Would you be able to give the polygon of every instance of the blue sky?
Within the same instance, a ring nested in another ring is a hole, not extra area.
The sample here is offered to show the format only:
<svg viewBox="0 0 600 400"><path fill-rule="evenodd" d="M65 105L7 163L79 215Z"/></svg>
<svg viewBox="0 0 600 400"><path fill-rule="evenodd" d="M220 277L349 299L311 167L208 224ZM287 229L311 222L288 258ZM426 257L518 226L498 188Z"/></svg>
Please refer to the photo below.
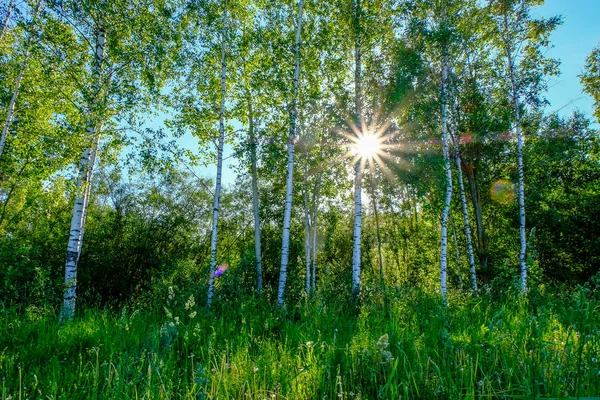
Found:
<svg viewBox="0 0 600 400"><path fill-rule="evenodd" d="M586 57L600 41L600 0L547 0L545 5L536 9L535 16L547 17L557 15L563 15L563 25L557 28L551 37L551 43L554 47L549 50L547 55L561 60L561 76L550 79L547 97L551 104L547 111L558 111L562 115L568 115L578 109L591 116L593 111L593 102L590 96L583 94L581 85L578 76L582 72Z"/></svg>
<svg viewBox="0 0 600 400"><path fill-rule="evenodd" d="M557 28L551 37L551 43L553 47L548 50L547 56L561 60L561 75L550 79L548 83L548 92L546 96L551 105L547 107L547 112L556 112L566 117L576 110L580 110L592 118L593 111L593 102L590 96L582 93L582 88L578 76L582 72L586 57L600 41L600 0L546 0L545 4L534 11L534 17L548 17L558 15L563 15L563 24ZM232 156L224 161L223 181L227 186L235 181L235 174L233 167L238 163ZM216 164L197 168L196 173L201 176L213 178L216 176ZM197 138L187 135L180 139L181 145L194 151L198 151ZM225 152L226 157L231 155L231 147L226 145Z"/></svg>

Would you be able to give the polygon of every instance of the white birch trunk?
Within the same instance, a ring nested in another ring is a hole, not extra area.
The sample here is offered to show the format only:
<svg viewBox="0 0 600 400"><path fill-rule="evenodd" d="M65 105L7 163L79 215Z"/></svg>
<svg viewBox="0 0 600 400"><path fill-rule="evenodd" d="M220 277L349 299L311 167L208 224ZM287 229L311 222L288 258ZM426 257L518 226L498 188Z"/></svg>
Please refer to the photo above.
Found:
<svg viewBox="0 0 600 400"><path fill-rule="evenodd" d="M287 147L288 153L288 159L286 185L286 198L284 216L282 243L282 251L278 291L278 305L281 306L284 302L285 287L287 276L287 269L289 254L289 241L291 220L292 202L293 178L294 156L294 144L296 131L297 105L297 97L300 69L300 38L302 23L302 17L304 0L299 0L299 10L297 22L295 42L295 67L290 116L290 127Z"/></svg>
<svg viewBox="0 0 600 400"><path fill-rule="evenodd" d="M29 55L29 48L26 48L24 54L24 58L20 66L19 72L17 78L15 82L15 87L8 107L7 116L5 122L3 126L2 134L0 140L0 157L2 156L6 141L7 136L13 119L16 102L20 92L20 88L22 79L26 68Z"/></svg>
<svg viewBox="0 0 600 400"><path fill-rule="evenodd" d="M79 165L79 172L76 190L76 197L72 215L65 267L65 289L63 299L63 305L59 318L61 322L72 320L75 312L76 302L77 268L82 245L84 225L90 190L89 185L93 169L92 160L95 160L96 144L99 137L97 130L96 112L97 98L94 98L87 126L87 132L91 145L83 151ZM106 39L106 32L101 29L97 33L97 42L95 51L93 71L95 96L97 96L100 85L101 70L104 59Z"/></svg>
<svg viewBox="0 0 600 400"><path fill-rule="evenodd" d="M211 306L214 294L214 282L216 269L217 259L218 231L219 211L222 173L224 138L224 133L225 127L224 122L226 87L226 40L225 36L227 27L227 1L225 1L224 21L222 37L221 72L220 82L221 84L221 96L219 116L219 133L217 155L217 172L214 195L212 228L211 245L210 272L207 299L207 307Z"/></svg>
<svg viewBox="0 0 600 400"><path fill-rule="evenodd" d="M361 197L362 187L362 169L361 160L358 160L354 166L355 172L355 188L354 199L355 205L353 235L352 274L352 296L356 301L360 294L361 268L361 242L362 220L362 201ZM362 57L360 45L360 0L354 0L353 3L355 38L355 82L355 113L358 127L362 131L362 115L361 117L362 105L361 76L361 57Z"/></svg>
<svg viewBox="0 0 600 400"><path fill-rule="evenodd" d="M352 262L352 294L354 299L356 300L360 294L361 268L361 242L362 220L362 203L361 199L362 185L362 173L361 162L357 161L355 165L355 178L354 207L353 247Z"/></svg>
<svg viewBox="0 0 600 400"><path fill-rule="evenodd" d="M317 243L317 228L318 212L320 197L320 190L322 175L322 173L319 173L317 180L315 195L313 201L313 208L314 206L313 216L312 247L312 270L311 277L312 281L311 285L312 291L316 291L316 265Z"/></svg>
<svg viewBox="0 0 600 400"><path fill-rule="evenodd" d="M248 97L249 129L249 133L251 144L251 164L252 186L253 211L254 223L254 230L255 252L257 279L257 290L259 294L262 294L263 287L262 276L262 263L261 240L260 224L259 203L258 187L257 168L257 157L256 153L257 143L257 139L254 130L254 125L252 103L251 98Z"/></svg>
<svg viewBox="0 0 600 400"><path fill-rule="evenodd" d="M519 254L520 266L520 273L521 289L523 293L527 293L527 279L526 250L527 245L526 240L526 221L525 208L524 185L523 153L524 139L520 126L520 117L519 102L514 72L514 65L510 51L507 46L507 56L509 61L510 75L512 88L515 113L515 122L517 137L518 180L518 195L519 207L520 229L520 250Z"/></svg>
<svg viewBox="0 0 600 400"><path fill-rule="evenodd" d="M442 136L443 152L446 180L446 189L445 202L441 222L441 234L440 257L440 292L445 302L447 298L447 223L450 209L452 192L452 176L449 155L449 148L447 128L447 106L446 93L447 71L447 65L446 54L443 58L442 75Z"/></svg>
<svg viewBox="0 0 600 400"><path fill-rule="evenodd" d="M309 206L308 183L308 173L306 165L304 168L304 182L303 186L304 198L304 209L305 231L305 290L308 295L311 290L311 259L312 261L311 252L311 227L309 215Z"/></svg>
<svg viewBox="0 0 600 400"><path fill-rule="evenodd" d="M379 222L378 206L376 196L375 189L375 185L372 179L371 182L371 197L373 202L373 206L376 225L376 231L378 248L379 266L380 281L383 288L385 282L384 279L383 263L382 250L380 229Z"/></svg>
<svg viewBox="0 0 600 400"><path fill-rule="evenodd" d="M21 84L24 73L27 68L28 60L30 55L31 33L28 33L25 44L25 48L22 61L19 68L19 72L16 79L13 94L9 103L7 114L0 139L0 159L3 153L8 133L13 120L15 107L20 91ZM32 24L35 24L38 15L42 5L42 1L39 1L36 5L32 20ZM12 4L9 7L5 23L2 29L2 35L3 35L10 16L10 12Z"/></svg>
<svg viewBox="0 0 600 400"><path fill-rule="evenodd" d="M87 216L88 208L91 196L92 181L94 169L95 169L97 154L99 146L100 138L100 132L101 128L99 124L96 130L96 134L92 148L91 153L90 160L90 164L88 172L87 181L86 191L84 197L84 204L82 222L80 233L80 250L78 254L77 261L78 262L81 255L81 247L83 243L84 237L86 220Z"/></svg>
<svg viewBox="0 0 600 400"><path fill-rule="evenodd" d="M453 240L454 244L456 260L457 268L457 272L460 290L462 291L463 287L463 284L461 268L460 255L459 251L456 231L454 222L451 214L450 212L449 218L451 223L453 236Z"/></svg>
<svg viewBox="0 0 600 400"><path fill-rule="evenodd" d="M509 39L505 36L505 49L507 56L512 91L513 103L515 114L515 125L517 137L518 184L518 197L519 207L520 229L520 250L519 254L520 266L520 276L521 290L525 295L527 292L527 278L526 249L527 245L526 240L526 229L524 183L523 156L524 138L520 126L520 110L519 97L516 83L514 62L509 43ZM508 24L507 15L504 13L504 28L508 32Z"/></svg>
<svg viewBox="0 0 600 400"><path fill-rule="evenodd" d="M1 28L0 29L0 42L1 44L5 33L8 29L8 25L10 20L11 13L14 6L15 0L11 0L7 7L7 9L5 17Z"/></svg>
<svg viewBox="0 0 600 400"><path fill-rule="evenodd" d="M460 155L456 153L455 160L457 171L458 181L461 200L464 223L465 234L467 242L467 247L469 259L470 276L472 289L475 295L478 295L474 250L473 248L468 211L466 198L461 168L461 162Z"/></svg>

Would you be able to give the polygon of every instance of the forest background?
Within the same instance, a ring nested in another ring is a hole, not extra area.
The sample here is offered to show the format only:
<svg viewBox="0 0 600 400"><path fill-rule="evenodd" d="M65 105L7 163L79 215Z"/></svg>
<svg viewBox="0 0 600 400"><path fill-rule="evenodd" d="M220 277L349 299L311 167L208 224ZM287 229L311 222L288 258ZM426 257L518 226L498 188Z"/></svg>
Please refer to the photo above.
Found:
<svg viewBox="0 0 600 400"><path fill-rule="evenodd" d="M0 367L2 398L374 398L575 397L600 395L600 137L600 36L597 28L600 6L592 0L570 4L557 0L334 0L328 1L197 0L5 0L0 7L0 99L3 131L0 141Z"/></svg>

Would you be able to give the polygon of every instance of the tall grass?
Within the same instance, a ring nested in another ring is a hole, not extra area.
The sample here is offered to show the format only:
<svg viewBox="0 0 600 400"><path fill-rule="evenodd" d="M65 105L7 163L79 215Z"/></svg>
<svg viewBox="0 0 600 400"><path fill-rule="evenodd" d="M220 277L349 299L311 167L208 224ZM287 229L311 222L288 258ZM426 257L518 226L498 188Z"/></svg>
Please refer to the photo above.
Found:
<svg viewBox="0 0 600 400"><path fill-rule="evenodd" d="M154 309L111 311L86 311L72 323L59 327L54 315L6 311L0 318L0 373L2 399L151 399L270 399L527 398L600 396L600 312L595 293L588 289L558 296L507 297L496 301L487 294L477 298L459 295L450 298L445 308L436 295L413 289L397 289L387 293L388 306L375 296L354 307L341 300L326 302L320 295L280 310L252 297L218 305L210 312L195 304L193 297L171 291L165 302Z"/></svg>

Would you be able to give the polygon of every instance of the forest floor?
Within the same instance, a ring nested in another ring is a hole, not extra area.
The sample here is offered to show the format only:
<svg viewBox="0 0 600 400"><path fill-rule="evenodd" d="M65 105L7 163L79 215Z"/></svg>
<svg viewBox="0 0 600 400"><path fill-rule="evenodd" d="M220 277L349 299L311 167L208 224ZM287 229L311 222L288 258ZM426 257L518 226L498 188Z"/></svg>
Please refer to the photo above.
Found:
<svg viewBox="0 0 600 400"><path fill-rule="evenodd" d="M600 396L600 297L597 289L583 287L568 293L491 296L453 295L446 308L436 295L413 289L389 290L386 301L376 294L355 307L320 294L280 310L255 297L220 302L209 312L197 305L192 297L172 291L155 309L110 311L85 310L71 323L59 325L56 316L31 307L21 313L7 308L0 315L0 373L2 399L281 399L514 398L570 398Z"/></svg>

